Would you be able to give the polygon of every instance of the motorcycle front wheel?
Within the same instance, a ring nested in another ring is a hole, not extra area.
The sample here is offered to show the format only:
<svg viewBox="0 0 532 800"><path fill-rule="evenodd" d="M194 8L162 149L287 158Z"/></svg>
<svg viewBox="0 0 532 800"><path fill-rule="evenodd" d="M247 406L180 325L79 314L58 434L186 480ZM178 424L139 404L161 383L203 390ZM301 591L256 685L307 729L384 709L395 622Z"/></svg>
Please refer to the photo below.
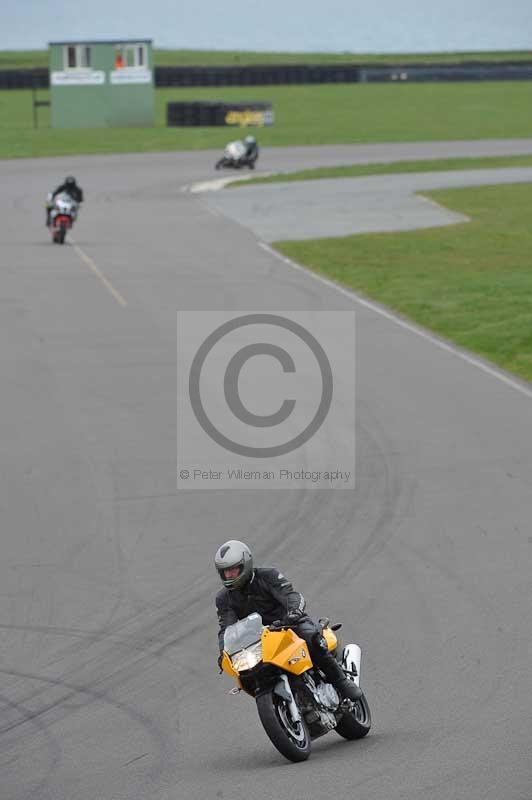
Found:
<svg viewBox="0 0 532 800"><path fill-rule="evenodd" d="M268 692L256 698L257 708L261 722L269 738L278 751L289 760L293 762L300 762L308 759L311 751L311 739L307 726L303 719L298 723L294 723L290 716L287 703L279 696L272 692Z"/></svg>
<svg viewBox="0 0 532 800"><path fill-rule="evenodd" d="M356 701L353 711L345 714L339 721L335 729L338 734L344 738L350 740L354 740L362 738L368 734L372 724L371 715L368 703L363 693L360 698Z"/></svg>

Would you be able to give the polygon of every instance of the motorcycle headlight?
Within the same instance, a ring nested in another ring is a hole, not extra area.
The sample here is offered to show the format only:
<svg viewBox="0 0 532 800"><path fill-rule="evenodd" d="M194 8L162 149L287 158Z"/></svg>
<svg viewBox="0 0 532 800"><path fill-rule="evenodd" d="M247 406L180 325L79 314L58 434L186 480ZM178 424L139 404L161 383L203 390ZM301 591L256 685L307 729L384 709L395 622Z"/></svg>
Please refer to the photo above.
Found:
<svg viewBox="0 0 532 800"><path fill-rule="evenodd" d="M262 659L262 642L258 642L245 649L244 649L232 655L231 658L233 668L238 672L249 670L256 666Z"/></svg>

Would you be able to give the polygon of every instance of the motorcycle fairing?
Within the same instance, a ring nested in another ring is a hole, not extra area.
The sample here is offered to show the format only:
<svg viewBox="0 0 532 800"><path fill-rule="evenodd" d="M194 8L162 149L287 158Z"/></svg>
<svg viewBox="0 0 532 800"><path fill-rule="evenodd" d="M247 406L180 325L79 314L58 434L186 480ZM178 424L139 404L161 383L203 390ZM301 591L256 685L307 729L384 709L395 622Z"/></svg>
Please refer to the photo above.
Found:
<svg viewBox="0 0 532 800"><path fill-rule="evenodd" d="M298 675L312 668L312 663L306 642L295 634L293 630L272 631L265 629L262 634L263 662L272 664L287 672Z"/></svg>
<svg viewBox="0 0 532 800"><path fill-rule="evenodd" d="M336 650L338 643L337 637L331 628L327 627L323 629L323 635L327 643L329 652Z"/></svg>

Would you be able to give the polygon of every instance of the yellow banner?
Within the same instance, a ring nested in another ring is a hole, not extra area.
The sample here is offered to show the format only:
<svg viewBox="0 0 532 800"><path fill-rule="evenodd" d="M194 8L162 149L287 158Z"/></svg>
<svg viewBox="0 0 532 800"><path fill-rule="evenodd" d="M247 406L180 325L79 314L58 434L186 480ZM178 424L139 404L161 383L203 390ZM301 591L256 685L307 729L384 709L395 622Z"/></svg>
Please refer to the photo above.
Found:
<svg viewBox="0 0 532 800"><path fill-rule="evenodd" d="M273 112L270 110L230 110L225 117L225 123L228 125L253 126L262 126L273 123Z"/></svg>

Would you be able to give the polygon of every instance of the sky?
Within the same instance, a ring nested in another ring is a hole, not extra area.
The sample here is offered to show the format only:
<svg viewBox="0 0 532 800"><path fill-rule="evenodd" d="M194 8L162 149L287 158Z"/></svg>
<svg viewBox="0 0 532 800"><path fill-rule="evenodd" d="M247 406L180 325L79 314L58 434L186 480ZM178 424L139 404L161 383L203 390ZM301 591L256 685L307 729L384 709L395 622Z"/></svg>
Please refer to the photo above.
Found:
<svg viewBox="0 0 532 800"><path fill-rule="evenodd" d="M231 3L226 0L201 0L201 4L178 0L93 0L89 2L57 0L0 0L0 49L44 49L49 41L77 39L152 38L156 48L227 50L352 52L360 53L503 50L532 50L532 0L375 0L368 2L357 0L247 0Z"/></svg>

